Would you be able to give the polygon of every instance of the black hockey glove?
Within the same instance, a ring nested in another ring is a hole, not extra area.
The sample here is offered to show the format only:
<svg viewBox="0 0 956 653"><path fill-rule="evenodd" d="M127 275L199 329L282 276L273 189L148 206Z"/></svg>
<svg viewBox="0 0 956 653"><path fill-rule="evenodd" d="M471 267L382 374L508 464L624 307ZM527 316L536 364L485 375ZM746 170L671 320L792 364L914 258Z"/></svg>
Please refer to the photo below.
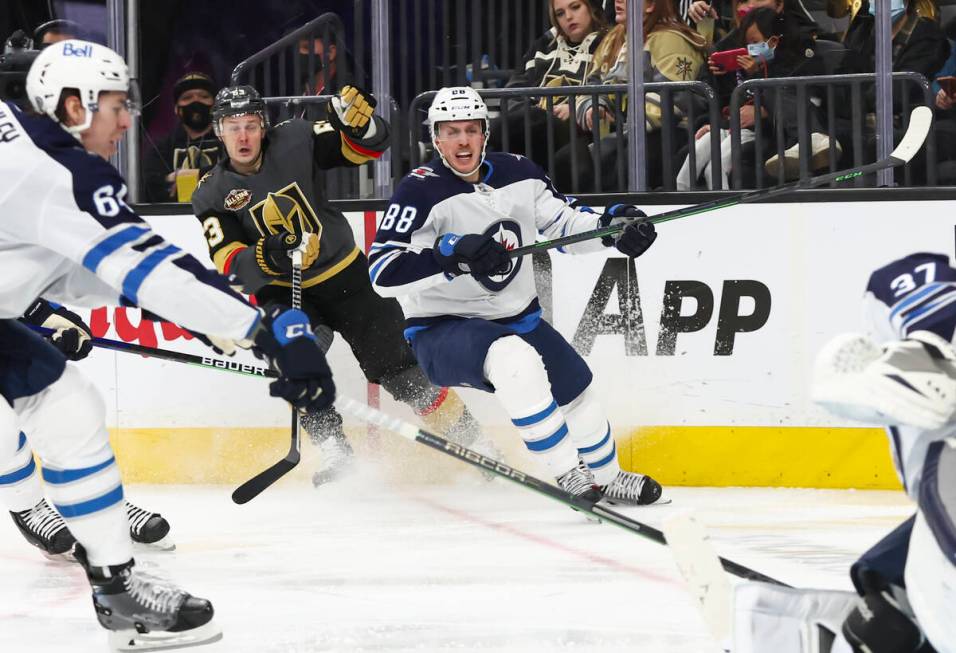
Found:
<svg viewBox="0 0 956 653"><path fill-rule="evenodd" d="M274 305L267 308L262 318L260 327L254 334L254 352L265 357L281 377L270 384L270 395L283 398L296 408L313 411L321 411L332 405L335 397L335 388L330 369L324 355L318 347L307 317L301 310L287 308L283 306Z"/></svg>
<svg viewBox="0 0 956 653"><path fill-rule="evenodd" d="M469 273L473 275L505 274L510 270L512 262L505 248L490 235L482 234L469 234L462 236L449 233L440 235L433 246L433 255L438 264L445 273L454 276Z"/></svg>
<svg viewBox="0 0 956 653"><path fill-rule="evenodd" d="M70 360L74 361L83 360L92 350L91 332L89 326L75 313L62 306L56 306L40 298L28 311L22 319L27 323L54 330L46 339Z"/></svg>
<svg viewBox="0 0 956 653"><path fill-rule="evenodd" d="M336 130L352 139L359 140L367 138L370 127L373 123L374 108L378 104L373 96L356 86L346 85L331 101L332 111L328 112L329 121Z"/></svg>
<svg viewBox="0 0 956 653"><path fill-rule="evenodd" d="M616 204L608 208L599 221L599 226L604 227L624 223L628 223L624 230L616 236L603 236L602 243L607 247L613 246L629 257L636 258L645 252L653 243L657 236L656 230L652 222L635 222L634 218L647 217L645 213L636 207L631 205Z"/></svg>
<svg viewBox="0 0 956 653"><path fill-rule="evenodd" d="M302 226L298 220L292 220L294 232L284 232L260 238L257 242L255 248L255 254L257 263L262 270L273 276L279 276L291 273L292 269L292 262L291 253L297 249L302 249L302 268L307 270L318 257L320 239L316 234L309 232L303 232Z"/></svg>

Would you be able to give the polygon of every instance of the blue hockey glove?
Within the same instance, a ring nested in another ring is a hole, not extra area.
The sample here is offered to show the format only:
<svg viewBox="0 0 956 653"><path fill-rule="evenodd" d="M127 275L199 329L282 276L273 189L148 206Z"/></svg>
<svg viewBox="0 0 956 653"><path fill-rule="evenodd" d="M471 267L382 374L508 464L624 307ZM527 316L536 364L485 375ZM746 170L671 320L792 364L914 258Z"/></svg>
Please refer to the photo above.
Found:
<svg viewBox="0 0 956 653"><path fill-rule="evenodd" d="M505 248L490 235L480 234L467 234L463 236L451 233L439 235L433 247L433 255L438 264L445 273L454 276L465 274L479 275L504 274L510 269L512 262Z"/></svg>
<svg viewBox="0 0 956 653"><path fill-rule="evenodd" d="M623 231L616 236L606 236L602 238L602 243L607 247L613 246L629 257L636 258L645 252L653 243L657 236L656 230L652 222L634 222L634 218L647 217L645 213L633 205L616 204L608 208L598 222L601 227L612 226L623 222L628 224Z"/></svg>
<svg viewBox="0 0 956 653"><path fill-rule="evenodd" d="M300 310L274 305L266 308L260 327L254 334L255 352L264 356L279 374L280 378L270 384L270 395L283 398L295 407L303 410L320 411L330 407L335 397L335 389L331 372L324 355L319 348L306 315Z"/></svg>

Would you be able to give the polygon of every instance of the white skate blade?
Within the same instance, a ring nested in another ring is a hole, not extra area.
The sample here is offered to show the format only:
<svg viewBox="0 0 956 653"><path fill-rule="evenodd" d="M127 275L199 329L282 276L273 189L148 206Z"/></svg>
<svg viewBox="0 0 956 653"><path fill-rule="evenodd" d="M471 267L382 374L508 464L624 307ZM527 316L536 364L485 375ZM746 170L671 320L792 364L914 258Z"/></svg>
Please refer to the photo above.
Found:
<svg viewBox="0 0 956 653"><path fill-rule="evenodd" d="M173 551L177 548L175 543L168 535L153 543L134 542L134 547L146 551L159 551L168 552Z"/></svg>
<svg viewBox="0 0 956 653"><path fill-rule="evenodd" d="M722 649L729 649L731 638L731 627L733 616L733 597L731 585L710 542L704 527L689 513L682 513L665 519L662 527L669 547L691 593L700 605L704 620Z"/></svg>
<svg viewBox="0 0 956 653"><path fill-rule="evenodd" d="M156 651L169 651L204 645L218 641L223 637L222 630L213 620L204 625L188 631L178 632L159 631L141 634L134 630L114 631L110 632L108 636L110 650L119 652Z"/></svg>
<svg viewBox="0 0 956 653"><path fill-rule="evenodd" d="M604 498L599 502L603 505L617 509L641 509L652 508L656 506L664 506L672 503L672 499L662 495L656 502L649 504L636 505Z"/></svg>

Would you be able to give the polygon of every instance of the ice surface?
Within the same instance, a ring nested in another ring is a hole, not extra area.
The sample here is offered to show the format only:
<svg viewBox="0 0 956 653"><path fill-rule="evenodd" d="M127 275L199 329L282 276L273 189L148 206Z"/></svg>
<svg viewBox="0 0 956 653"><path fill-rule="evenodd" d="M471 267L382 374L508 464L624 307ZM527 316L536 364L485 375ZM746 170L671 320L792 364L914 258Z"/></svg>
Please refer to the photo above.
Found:
<svg viewBox="0 0 956 653"><path fill-rule="evenodd" d="M715 650L666 548L610 525L589 523L573 511L504 481L485 482L466 469L459 481L414 485L387 480L370 468L357 478L315 490L296 480L272 488L244 507L230 502L231 486L131 486L129 498L168 517L178 548L174 553L136 552L139 563L157 568L195 594L213 599L224 640L196 651L241 653L344 651L625 651L691 653ZM694 509L708 527L721 554L792 584L849 589L846 570L854 558L913 511L903 493L800 490L671 488L672 506L622 509L636 519L658 526L671 511ZM10 520L0 533L0 652L29 653L105 651L106 636L95 620L87 586L78 565L49 562L24 542Z"/></svg>

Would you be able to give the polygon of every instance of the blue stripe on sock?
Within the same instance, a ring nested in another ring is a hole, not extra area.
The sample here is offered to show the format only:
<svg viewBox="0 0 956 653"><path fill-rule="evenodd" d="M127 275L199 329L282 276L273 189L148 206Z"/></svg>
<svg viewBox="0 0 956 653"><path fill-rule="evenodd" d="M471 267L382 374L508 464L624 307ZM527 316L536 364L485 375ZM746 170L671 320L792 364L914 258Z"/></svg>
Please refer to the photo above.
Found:
<svg viewBox="0 0 956 653"><path fill-rule="evenodd" d="M110 459L100 464L86 468L62 470L53 470L45 467L42 472L44 480L52 484L64 484L76 481L92 475L114 464L115 462L115 457L111 457Z"/></svg>
<svg viewBox="0 0 956 653"><path fill-rule="evenodd" d="M577 449L580 454L585 454L593 452L597 450L606 445L609 440L611 436L610 428L608 425L608 429L605 436L598 444L591 446Z"/></svg>
<svg viewBox="0 0 956 653"><path fill-rule="evenodd" d="M19 437L18 443L17 452L21 451L26 444L27 440L25 434L22 432L20 432Z"/></svg>
<svg viewBox="0 0 956 653"><path fill-rule="evenodd" d="M550 436L541 440L533 441L526 441L526 447L530 450L536 452L546 451L556 446L567 436L568 432L566 424L562 424L558 430Z"/></svg>
<svg viewBox="0 0 956 653"><path fill-rule="evenodd" d="M55 509L65 518L71 518L82 517L108 508L122 501L124 496L121 483L112 490L105 494L90 500L74 504L55 504Z"/></svg>
<svg viewBox="0 0 956 653"><path fill-rule="evenodd" d="M608 456L601 460L595 463L588 463L588 466L592 469L599 469L611 463L616 457L616 444L612 445L612 450Z"/></svg>
<svg viewBox="0 0 956 653"><path fill-rule="evenodd" d="M103 240L91 249L83 258L82 265L94 273L102 260L127 244L140 238L149 231L148 227L132 225L111 235Z"/></svg>
<svg viewBox="0 0 956 653"><path fill-rule="evenodd" d="M147 276L164 260L182 251L174 245L168 245L152 252L127 274L122 284L123 290L123 295L129 299L133 304L138 304L138 293L141 286Z"/></svg>
<svg viewBox="0 0 956 653"><path fill-rule="evenodd" d="M515 426L522 427L532 425L542 421L548 417L557 409L557 405L555 401L552 401L550 405L543 410L530 416L522 418L514 419L512 421Z"/></svg>
<svg viewBox="0 0 956 653"><path fill-rule="evenodd" d="M19 482L29 477L34 473L35 467L35 462L31 455L28 463L20 469L5 475L0 475L0 485L11 485Z"/></svg>

